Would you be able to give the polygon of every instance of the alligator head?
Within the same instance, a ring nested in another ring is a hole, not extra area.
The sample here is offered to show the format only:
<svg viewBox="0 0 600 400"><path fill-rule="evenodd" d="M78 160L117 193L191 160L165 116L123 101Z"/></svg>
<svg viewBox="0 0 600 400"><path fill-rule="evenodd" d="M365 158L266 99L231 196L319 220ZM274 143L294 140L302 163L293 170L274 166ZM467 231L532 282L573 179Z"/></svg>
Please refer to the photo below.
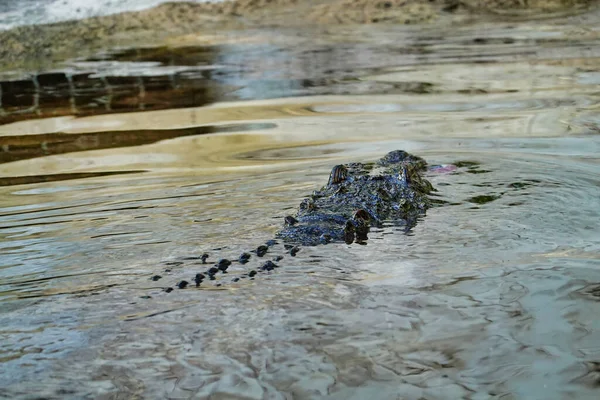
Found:
<svg viewBox="0 0 600 400"><path fill-rule="evenodd" d="M286 216L284 228L276 235L286 242L311 246L334 241L343 241L349 244L354 242L361 243L366 241L370 226L380 226L387 221L410 224L423 214L430 205L427 195L434 190L431 184L420 176L427 166L423 159L401 150L397 150L389 153L375 163L350 163L333 167L327 185L302 201L296 216Z"/></svg>

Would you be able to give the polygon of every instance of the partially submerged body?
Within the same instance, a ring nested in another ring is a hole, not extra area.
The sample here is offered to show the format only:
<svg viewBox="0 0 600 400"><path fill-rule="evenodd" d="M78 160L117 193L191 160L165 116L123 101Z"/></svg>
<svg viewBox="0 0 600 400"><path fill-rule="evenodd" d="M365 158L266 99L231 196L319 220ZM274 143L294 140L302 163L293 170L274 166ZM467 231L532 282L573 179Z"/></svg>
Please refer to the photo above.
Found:
<svg viewBox="0 0 600 400"><path fill-rule="evenodd" d="M413 226L419 217L423 216L432 203L427 196L434 190L430 182L420 176L427 168L427 163L421 158L400 150L396 150L389 153L375 163L351 163L338 165L333 168L327 185L301 202L296 216L285 216L283 229L277 233L277 238L283 241L288 254L294 258L301 246L311 246L333 242L364 243L371 227L391 223L398 225ZM220 272L225 274L232 263L229 259L221 259L204 272L196 274L193 280L198 287L205 279L216 280L215 276ZM279 242L270 240L252 251L256 257L261 258L272 251ZM259 272L267 272L279 267L276 263L284 259L281 254L271 260L267 260L258 268ZM241 265L247 264L252 256L249 252L243 252L236 261ZM258 274L257 270L251 270L241 276L233 278L234 283L241 278L253 279ZM188 281L181 281L177 286L182 289L188 285ZM206 265L209 254L204 254L200 259Z"/></svg>
<svg viewBox="0 0 600 400"><path fill-rule="evenodd" d="M430 203L427 196L433 189L430 183L419 175L426 169L426 163L423 159L400 150L395 150L374 163L352 163L334 166L327 185L315 192L301 203L297 215L286 217L284 229L279 232L277 236L287 242L304 245L315 245L332 241L343 241L349 244L366 240L369 226L379 226L386 221L410 224L424 214Z"/></svg>

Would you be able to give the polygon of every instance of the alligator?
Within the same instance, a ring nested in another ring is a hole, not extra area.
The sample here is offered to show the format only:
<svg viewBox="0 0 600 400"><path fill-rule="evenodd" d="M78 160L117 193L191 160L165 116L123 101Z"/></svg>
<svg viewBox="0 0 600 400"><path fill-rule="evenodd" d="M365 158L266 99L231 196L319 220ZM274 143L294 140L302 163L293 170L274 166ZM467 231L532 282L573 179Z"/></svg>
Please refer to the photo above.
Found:
<svg viewBox="0 0 600 400"><path fill-rule="evenodd" d="M424 214L431 202L427 196L434 190L430 182L421 177L420 173L426 170L427 164L423 159L401 150L397 150L389 153L375 163L353 163L337 165L332 169L327 185L302 201L296 216L285 216L284 228L276 235L285 242L309 246L338 241L343 241L348 244L355 242L361 243L366 240L370 226L380 226L386 221L403 222L410 226L420 216Z"/></svg>
<svg viewBox="0 0 600 400"><path fill-rule="evenodd" d="M335 242L366 244L370 227L381 227L385 222L412 227L431 205L428 195L435 190L429 181L420 176L428 167L424 159L401 150L394 150L375 162L342 164L333 167L326 185L302 201L295 216L289 215L284 218L283 228L276 234L276 238L283 241L289 255L295 256L301 246L313 246ZM204 273L197 274L193 280L199 286L207 277L213 281L217 272L226 273L232 262L227 259L220 259ZM263 257L278 240L271 240L252 251L259 257ZM263 263L259 271L272 271L283 257L279 256ZM240 264L246 264L252 256L249 252L243 252L237 260ZM253 270L241 277L253 279L258 273ZM206 253L199 258L205 265L209 257ZM177 286L182 289L188 285L188 281L181 281Z"/></svg>

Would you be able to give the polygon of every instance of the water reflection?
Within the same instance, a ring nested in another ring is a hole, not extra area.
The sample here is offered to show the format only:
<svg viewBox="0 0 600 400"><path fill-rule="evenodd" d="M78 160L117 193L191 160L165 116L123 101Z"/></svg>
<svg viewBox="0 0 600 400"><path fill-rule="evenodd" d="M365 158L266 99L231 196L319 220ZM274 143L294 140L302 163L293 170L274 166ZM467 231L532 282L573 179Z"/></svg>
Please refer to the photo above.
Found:
<svg viewBox="0 0 600 400"><path fill-rule="evenodd" d="M91 172L85 173L68 173L43 175L12 177L0 177L0 186L24 185L29 184L37 183L58 181L76 179L82 179L94 177L98 177L111 175L122 174L140 173L145 171L114 171L110 172L99 172L95 173ZM54 191L61 189L50 189Z"/></svg>
<svg viewBox="0 0 600 400"><path fill-rule="evenodd" d="M432 398L597 398L598 316L600 175L594 72L595 50L562 38L562 27L527 28L516 23L510 27L496 25L483 31L472 27L444 33L367 29L358 44L238 47L207 54L202 48L125 50L86 62L105 71L137 63L152 68L196 68L196 81L209 80L218 90L183 109L139 110L137 99L125 113L30 120L23 111L23 120L0 127L4 142L0 172L6 185L0 188L0 336L0 397L29 398L33 387L38 397L253 398ZM294 212L301 199L326 182L331 166L341 162L373 160L395 147L413 152L438 165L456 164L457 169L430 172L438 204L412 230L390 224L370 233L368 246L334 244L303 249L293 258L276 245L261 259L253 256L248 264L234 263L227 272L197 288L176 289L177 283L207 269L199 258L206 251L212 261L221 257L234 258L271 238L285 216ZM285 255L276 271L234 281L277 255ZM249 97L263 100L208 103ZM263 99L301 94L305 97Z"/></svg>
<svg viewBox="0 0 600 400"><path fill-rule="evenodd" d="M175 54L166 54L168 65L158 62L144 62L143 59L136 62L120 62L120 52L110 59L100 58L76 62L66 71L54 71L30 75L23 78L0 82L0 122L4 123L30 119L70 115L82 116L145 110L153 110L177 107L199 106L219 100L219 92L223 91L209 79L205 79L198 73L208 66L212 68L219 47L205 47L194 54L193 68L188 68L180 62L174 66Z"/></svg>
<svg viewBox="0 0 600 400"><path fill-rule="evenodd" d="M272 123L257 123L253 124L235 124L215 126L205 126L183 129L137 130L133 131L125 130L73 134L57 133L21 135L10 136L8 135L0 136L0 145L4 149L0 156L0 163L5 163L32 158L84 151L139 146L180 137L204 135L209 134L272 129L277 126Z"/></svg>

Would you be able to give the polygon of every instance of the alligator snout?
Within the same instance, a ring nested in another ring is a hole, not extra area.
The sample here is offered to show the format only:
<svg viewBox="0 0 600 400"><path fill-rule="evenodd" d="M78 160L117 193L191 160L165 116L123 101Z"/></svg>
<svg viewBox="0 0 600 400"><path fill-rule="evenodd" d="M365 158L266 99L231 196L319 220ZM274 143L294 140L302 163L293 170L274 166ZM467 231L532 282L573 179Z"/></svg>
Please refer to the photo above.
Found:
<svg viewBox="0 0 600 400"><path fill-rule="evenodd" d="M371 226L378 226L387 220L414 220L428 208L430 202L426 195L431 191L431 184L419 175L425 169L426 163L423 159L401 150L397 150L389 153L375 163L353 163L336 165L331 171L327 185L303 200L296 215L285 217L285 224L277 236L288 242L306 245L316 245L333 241L342 241L348 243L365 243Z"/></svg>

